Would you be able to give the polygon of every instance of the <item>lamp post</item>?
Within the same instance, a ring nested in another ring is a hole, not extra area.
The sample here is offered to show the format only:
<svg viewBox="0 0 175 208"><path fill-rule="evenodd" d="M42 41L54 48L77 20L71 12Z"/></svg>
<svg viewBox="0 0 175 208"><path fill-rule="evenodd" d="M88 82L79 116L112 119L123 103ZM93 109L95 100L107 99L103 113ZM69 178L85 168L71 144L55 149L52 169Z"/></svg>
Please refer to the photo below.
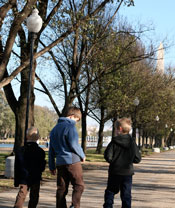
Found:
<svg viewBox="0 0 175 208"><path fill-rule="evenodd" d="M136 120L137 106L138 106L140 102L138 98L139 97L136 97L133 102L133 103L135 106L134 114L133 121L133 126L132 137L136 139Z"/></svg>
<svg viewBox="0 0 175 208"><path fill-rule="evenodd" d="M169 125L165 124L165 131L164 144L165 148L167 145L167 132L168 126Z"/></svg>
<svg viewBox="0 0 175 208"><path fill-rule="evenodd" d="M42 26L42 20L40 16L38 15L39 11L36 9L35 8L32 12L32 13L27 19L27 27L30 33L30 63L29 70L28 81L27 98L26 114L25 125L25 135L24 142L26 142L26 135L28 127L29 107L31 91L32 72L33 61L33 57L34 43L36 36L36 32L37 34L40 30Z"/></svg>
<svg viewBox="0 0 175 208"><path fill-rule="evenodd" d="M159 116L157 115L155 119L156 121L156 133L155 142L155 146L159 145L157 143L157 141L158 137L157 139L158 132L158 128Z"/></svg>

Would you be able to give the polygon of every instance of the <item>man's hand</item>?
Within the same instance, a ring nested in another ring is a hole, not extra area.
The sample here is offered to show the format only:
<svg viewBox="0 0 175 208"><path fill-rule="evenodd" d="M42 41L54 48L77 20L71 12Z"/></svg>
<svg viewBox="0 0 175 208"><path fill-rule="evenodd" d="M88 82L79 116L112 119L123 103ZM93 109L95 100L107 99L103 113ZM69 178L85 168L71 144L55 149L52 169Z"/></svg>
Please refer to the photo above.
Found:
<svg viewBox="0 0 175 208"><path fill-rule="evenodd" d="M56 175L56 169L54 170L50 170L51 175Z"/></svg>
<svg viewBox="0 0 175 208"><path fill-rule="evenodd" d="M82 160L82 162L85 162L86 161L86 157L85 156Z"/></svg>

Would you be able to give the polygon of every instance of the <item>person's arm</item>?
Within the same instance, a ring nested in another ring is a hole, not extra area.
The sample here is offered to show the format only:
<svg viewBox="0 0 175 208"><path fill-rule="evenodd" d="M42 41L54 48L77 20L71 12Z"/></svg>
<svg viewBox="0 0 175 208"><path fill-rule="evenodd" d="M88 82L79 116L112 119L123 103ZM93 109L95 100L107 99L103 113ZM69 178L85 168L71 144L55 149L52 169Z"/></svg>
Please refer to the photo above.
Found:
<svg viewBox="0 0 175 208"><path fill-rule="evenodd" d="M55 163L55 154L54 150L52 146L52 136L53 136L51 131L50 139L49 152L49 167L50 171L52 171L56 170Z"/></svg>
<svg viewBox="0 0 175 208"><path fill-rule="evenodd" d="M14 186L17 187L20 185L18 184L27 184L28 175L28 171L25 166L26 164L25 165L24 154L24 147L22 147L16 151L15 156L15 166L14 168L15 172L14 177L15 175L14 180Z"/></svg>
<svg viewBox="0 0 175 208"><path fill-rule="evenodd" d="M105 160L109 163L111 163L113 159L113 153L114 155L113 150L113 145L112 140L108 145L105 150L104 155Z"/></svg>
<svg viewBox="0 0 175 208"><path fill-rule="evenodd" d="M41 167L41 171L42 173L45 169L46 164L45 155L45 151L43 149L41 152L42 155L41 160L41 165L40 163Z"/></svg>
<svg viewBox="0 0 175 208"><path fill-rule="evenodd" d="M73 152L78 155L81 159L83 161L85 161L85 155L79 143L78 134L76 129L75 126L70 126L67 137L67 141L70 148L72 152Z"/></svg>
<svg viewBox="0 0 175 208"><path fill-rule="evenodd" d="M104 153L104 157L107 162L109 163L113 163L118 157L120 153L120 148L117 144L116 146L112 140L108 145Z"/></svg>

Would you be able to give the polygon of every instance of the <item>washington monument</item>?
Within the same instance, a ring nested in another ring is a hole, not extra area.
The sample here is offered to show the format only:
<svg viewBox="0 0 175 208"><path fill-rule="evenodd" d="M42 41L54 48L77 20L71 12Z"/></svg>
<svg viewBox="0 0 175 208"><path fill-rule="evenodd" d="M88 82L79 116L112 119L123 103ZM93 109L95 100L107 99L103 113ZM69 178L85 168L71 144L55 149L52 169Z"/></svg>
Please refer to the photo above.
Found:
<svg viewBox="0 0 175 208"><path fill-rule="evenodd" d="M164 73L164 50L163 45L161 42L160 45L158 49L157 58L157 64L156 71L161 74L163 75Z"/></svg>

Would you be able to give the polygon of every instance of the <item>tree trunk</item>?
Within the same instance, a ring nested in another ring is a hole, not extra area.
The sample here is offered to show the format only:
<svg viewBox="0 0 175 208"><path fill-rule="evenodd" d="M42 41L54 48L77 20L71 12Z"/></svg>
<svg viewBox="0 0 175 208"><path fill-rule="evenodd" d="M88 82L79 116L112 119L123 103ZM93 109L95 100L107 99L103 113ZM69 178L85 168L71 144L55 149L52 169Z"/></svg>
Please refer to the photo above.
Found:
<svg viewBox="0 0 175 208"><path fill-rule="evenodd" d="M140 149L141 147L141 129L139 127L138 132L139 132L138 139L138 145ZM144 142L144 137L142 137L142 146Z"/></svg>
<svg viewBox="0 0 175 208"><path fill-rule="evenodd" d="M112 121L113 122L112 133L112 137L115 137L116 136L117 128L116 124L117 120L117 116L115 116Z"/></svg>
<svg viewBox="0 0 175 208"><path fill-rule="evenodd" d="M104 120L101 120L100 122L100 126L98 136L99 136L98 141L98 143L96 151L97 154L101 154L102 153L103 141L103 136L104 124Z"/></svg>
<svg viewBox="0 0 175 208"><path fill-rule="evenodd" d="M148 148L148 138L149 138L146 134L146 146L145 144L146 148Z"/></svg>
<svg viewBox="0 0 175 208"><path fill-rule="evenodd" d="M24 144L25 130L26 112L27 100L27 96L25 92L22 97L21 95L19 99L18 103L19 102L16 114L15 115L16 124L15 133L15 138L14 151L21 146L25 145ZM35 97L33 92L31 92L30 102L29 107L29 111L28 128L30 128L32 126L34 126L34 103Z"/></svg>
<svg viewBox="0 0 175 208"><path fill-rule="evenodd" d="M8 103L10 106L15 115L15 125L16 123L15 130L15 138L14 151L18 148L24 144L25 131L26 111L27 101L29 74L29 67L26 67L21 73L20 95L18 100L17 101L13 91L11 84L10 84L4 87L4 89ZM28 124L28 128L34 125L34 102L35 98L34 91L34 86L35 74L36 62L34 62L32 69L31 90L30 100L29 105L29 113ZM21 36L21 43L24 47L21 48L21 64L27 59L29 59L30 52L30 48L28 43L27 45L25 42L25 38ZM4 76L8 76L7 70Z"/></svg>
<svg viewBox="0 0 175 208"><path fill-rule="evenodd" d="M103 145L103 133L105 121L104 118L104 109L102 105L101 110L101 117L99 131L98 135L99 139L98 137L98 143L96 151L97 154L101 154Z"/></svg>

